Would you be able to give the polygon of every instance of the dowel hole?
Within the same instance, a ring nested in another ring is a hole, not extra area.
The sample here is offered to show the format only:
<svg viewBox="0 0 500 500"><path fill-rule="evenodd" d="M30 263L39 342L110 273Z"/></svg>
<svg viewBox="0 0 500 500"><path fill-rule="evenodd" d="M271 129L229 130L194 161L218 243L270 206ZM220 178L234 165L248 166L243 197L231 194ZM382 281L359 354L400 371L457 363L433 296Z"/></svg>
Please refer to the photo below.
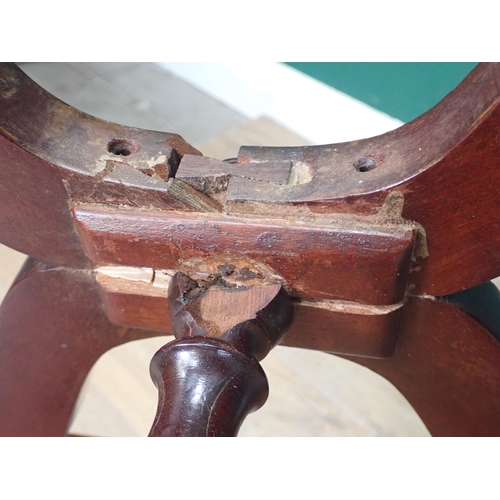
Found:
<svg viewBox="0 0 500 500"><path fill-rule="evenodd" d="M375 159L371 157L362 157L353 163L353 165L357 171L362 172L366 172L374 169L377 167L377 163Z"/></svg>
<svg viewBox="0 0 500 500"><path fill-rule="evenodd" d="M124 139L112 139L108 144L108 152L109 152L115 155L124 156L128 156L132 154L137 153L140 149L140 144L130 140Z"/></svg>

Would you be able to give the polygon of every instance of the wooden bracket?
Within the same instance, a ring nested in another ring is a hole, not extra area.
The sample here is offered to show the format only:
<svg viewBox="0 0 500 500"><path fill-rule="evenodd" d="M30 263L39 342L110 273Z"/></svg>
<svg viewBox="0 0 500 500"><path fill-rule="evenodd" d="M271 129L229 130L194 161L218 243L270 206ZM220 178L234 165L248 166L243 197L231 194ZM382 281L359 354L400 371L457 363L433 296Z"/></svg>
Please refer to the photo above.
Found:
<svg viewBox="0 0 500 500"><path fill-rule="evenodd" d="M350 301L362 304L379 305L390 305L403 300L412 256L416 228L410 224L389 224L342 220L331 216L329 223L308 223L298 220L244 218L217 214L124 210L82 205L75 207L75 218L86 256L97 266L115 265L214 274L222 266L230 266L241 272L245 269L249 277L264 274L281 282L293 297Z"/></svg>
<svg viewBox="0 0 500 500"><path fill-rule="evenodd" d="M99 354L125 341L172 332L166 301L169 280L178 271L201 278L220 273L242 287L261 277L283 287L292 296L294 319L282 344L344 354L386 377L407 396L434 435L498 435L500 344L480 322L441 298L473 287L500 275L500 220L498 131L500 127L500 64L480 64L453 92L421 117L387 134L342 144L286 148L243 146L233 162L206 158L176 134L146 131L102 121L71 108L44 91L12 64L0 64L0 242L32 257L29 269L15 282L0 311L0 343L2 386L0 432L4 435L62 435L81 382ZM52 426L54 410L64 407L64 415ZM41 422L30 431L34 419Z"/></svg>
<svg viewBox="0 0 500 500"><path fill-rule="evenodd" d="M224 269L228 278L242 285L250 285L254 279L266 278L284 287L295 300L296 315L285 344L369 357L385 357L391 355L394 349L407 281L416 252L419 230L417 225L398 218L393 208L401 198L393 194L376 216L341 216L327 215L311 217L309 221L253 216L242 217L227 214L117 209L92 205L77 205L74 209L75 220L85 253L98 269L98 278L108 315L117 324L169 331L168 313L163 300L170 277L178 270L195 277L215 275ZM306 326L309 321L316 325L313 334ZM142 276L138 269L151 270ZM208 159L207 163L212 166L215 160ZM219 185L212 179L211 186Z"/></svg>

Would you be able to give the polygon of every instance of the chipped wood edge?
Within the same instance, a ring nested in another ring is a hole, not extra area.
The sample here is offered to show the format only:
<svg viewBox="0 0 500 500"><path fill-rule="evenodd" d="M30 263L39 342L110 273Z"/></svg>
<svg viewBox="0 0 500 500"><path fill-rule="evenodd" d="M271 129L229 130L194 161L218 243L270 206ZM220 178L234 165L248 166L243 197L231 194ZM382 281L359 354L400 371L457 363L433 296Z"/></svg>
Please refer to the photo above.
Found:
<svg viewBox="0 0 500 500"><path fill-rule="evenodd" d="M176 270L155 270L151 268L118 266L102 266L96 269L96 279L98 283L105 292L123 295L139 295L153 297L162 297L167 298L169 284ZM354 302L335 300L316 300L294 299L294 302L306 307L317 308L339 313L376 316L389 314L403 307L404 301L394 304L381 306L360 304Z"/></svg>

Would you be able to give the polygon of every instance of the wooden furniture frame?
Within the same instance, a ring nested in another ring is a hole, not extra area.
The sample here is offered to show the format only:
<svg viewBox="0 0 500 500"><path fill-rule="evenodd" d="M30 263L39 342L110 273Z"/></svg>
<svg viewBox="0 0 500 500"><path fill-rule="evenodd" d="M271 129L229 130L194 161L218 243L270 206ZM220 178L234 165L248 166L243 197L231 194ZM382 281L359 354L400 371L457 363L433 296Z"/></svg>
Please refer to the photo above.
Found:
<svg viewBox="0 0 500 500"><path fill-rule="evenodd" d="M262 278L282 286L294 300L294 319L281 344L335 353L365 366L387 378L405 395L433 435L472 436L500 435L500 352L495 314L485 306L498 298L497 290L483 283L500 275L500 200L496 188L500 175L500 150L496 133L500 125L500 64L480 64L457 88L431 110L410 123L381 136L340 144L288 148L242 147L236 160L221 161L205 157L177 135L141 130L102 121L71 108L43 90L13 64L0 65L0 242L30 256L0 308L0 436L64 436L82 384L95 361L111 347L133 340L167 334L172 328L167 306L168 283L177 270L192 276L213 276L223 271L247 279Z"/></svg>

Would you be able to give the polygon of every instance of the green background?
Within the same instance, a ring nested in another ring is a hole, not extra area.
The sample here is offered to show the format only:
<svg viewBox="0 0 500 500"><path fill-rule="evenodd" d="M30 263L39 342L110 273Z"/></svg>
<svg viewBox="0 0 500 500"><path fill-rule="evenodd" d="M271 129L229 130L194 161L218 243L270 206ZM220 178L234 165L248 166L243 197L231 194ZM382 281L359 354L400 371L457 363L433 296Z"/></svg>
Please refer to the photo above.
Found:
<svg viewBox="0 0 500 500"><path fill-rule="evenodd" d="M407 122L425 112L438 102L449 92L459 84L477 63L340 63L288 62L287 64L375 108L401 120Z"/></svg>

